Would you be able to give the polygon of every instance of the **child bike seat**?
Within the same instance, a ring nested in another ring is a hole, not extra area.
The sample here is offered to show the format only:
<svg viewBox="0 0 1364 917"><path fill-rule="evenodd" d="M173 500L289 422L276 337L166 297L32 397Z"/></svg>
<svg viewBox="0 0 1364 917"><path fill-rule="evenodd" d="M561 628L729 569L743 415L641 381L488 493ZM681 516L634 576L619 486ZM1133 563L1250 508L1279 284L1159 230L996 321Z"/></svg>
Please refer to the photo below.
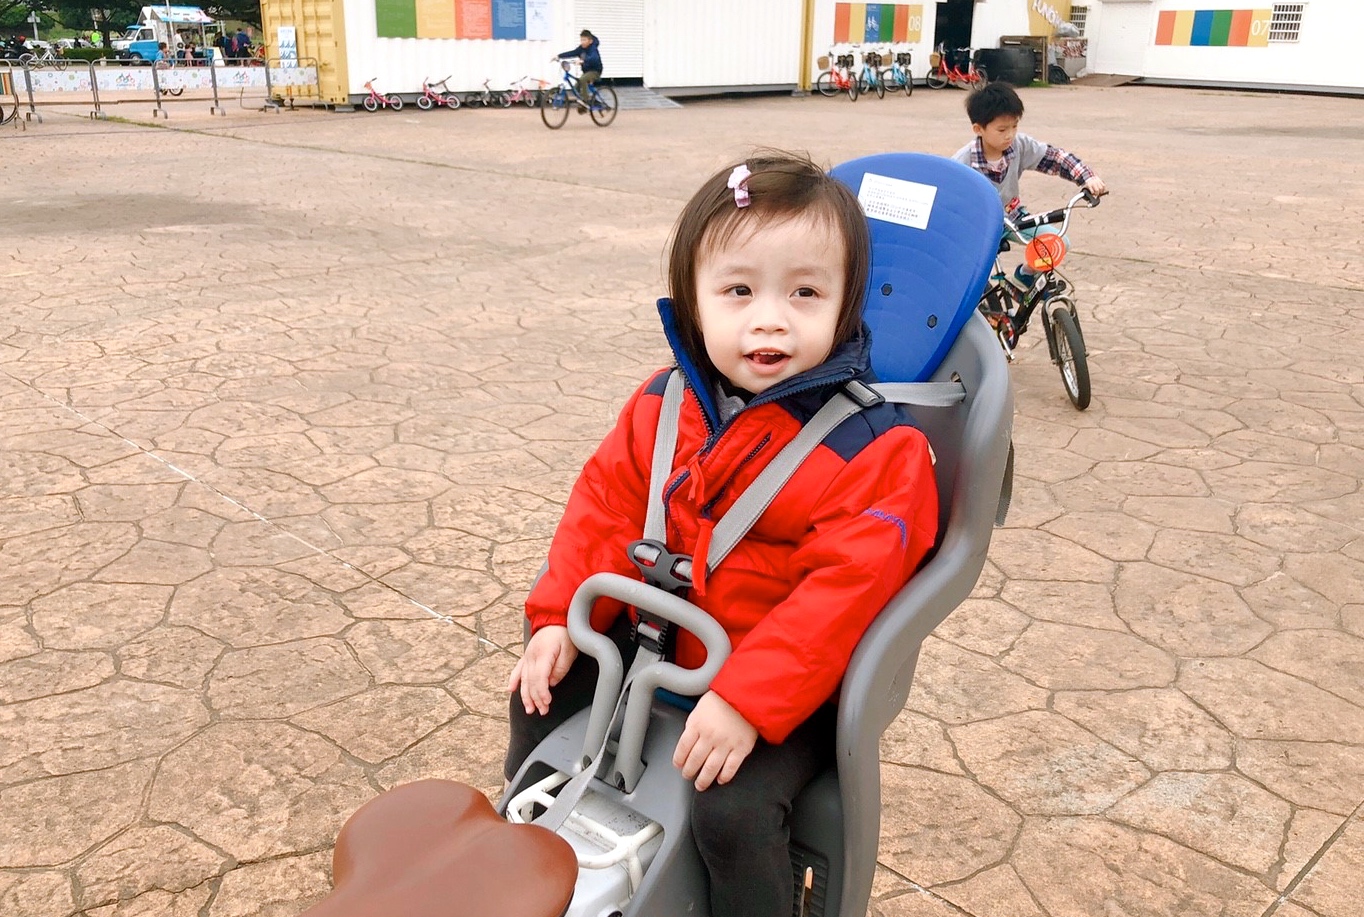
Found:
<svg viewBox="0 0 1364 917"><path fill-rule="evenodd" d="M333 858L333 891L323 901L306 911L304 917L562 917L569 905L578 871L577 859L569 843L548 830L531 825L512 825L499 817L484 794L464 784L446 780L427 779L400 786L371 800L350 817L338 837Z"/></svg>

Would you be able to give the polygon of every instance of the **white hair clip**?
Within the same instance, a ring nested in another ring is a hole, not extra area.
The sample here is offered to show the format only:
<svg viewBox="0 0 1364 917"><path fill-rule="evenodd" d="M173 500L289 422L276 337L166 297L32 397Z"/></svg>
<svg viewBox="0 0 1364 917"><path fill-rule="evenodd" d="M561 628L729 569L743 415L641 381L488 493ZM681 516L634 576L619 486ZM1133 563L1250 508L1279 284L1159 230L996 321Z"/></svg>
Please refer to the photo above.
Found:
<svg viewBox="0 0 1364 917"><path fill-rule="evenodd" d="M745 163L734 167L726 185L734 192L735 205L741 209L749 206L751 201L747 183L752 173Z"/></svg>

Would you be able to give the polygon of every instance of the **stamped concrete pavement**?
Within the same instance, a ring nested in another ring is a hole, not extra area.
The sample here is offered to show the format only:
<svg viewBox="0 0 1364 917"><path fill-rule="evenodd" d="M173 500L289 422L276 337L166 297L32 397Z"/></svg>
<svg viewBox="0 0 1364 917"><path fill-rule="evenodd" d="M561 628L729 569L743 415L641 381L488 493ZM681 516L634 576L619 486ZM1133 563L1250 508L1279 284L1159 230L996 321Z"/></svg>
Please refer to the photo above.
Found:
<svg viewBox="0 0 1364 917"><path fill-rule="evenodd" d="M670 221L705 174L758 145L805 149L827 163L894 148L950 153L968 136L959 93L918 91L910 98L689 101L681 110L629 112L604 131L579 118L551 134L531 112L206 114L204 103L180 103L155 127L148 106L118 106L129 122L94 123L54 110L26 130L0 129L0 275L6 307L0 315L0 913L19 917L295 915L327 890L331 840L350 811L385 788L422 776L454 777L496 792L505 733L503 685L518 649L521 604L578 468L635 384L668 357L652 310ZM1364 318L1364 178L1357 165L1364 135L1357 100L1137 88L1028 90L1025 128L1081 153L1114 188L1103 207L1081 214L1072 258L1095 378L1091 410L1072 411L1033 334L1016 361L1018 474L1014 509L975 593L927 643L909 705L883 741L885 805L873 914L889 917L1358 917L1364 868L1364 380L1357 335ZM1038 207L1062 201L1064 184L1030 175L1024 193Z"/></svg>

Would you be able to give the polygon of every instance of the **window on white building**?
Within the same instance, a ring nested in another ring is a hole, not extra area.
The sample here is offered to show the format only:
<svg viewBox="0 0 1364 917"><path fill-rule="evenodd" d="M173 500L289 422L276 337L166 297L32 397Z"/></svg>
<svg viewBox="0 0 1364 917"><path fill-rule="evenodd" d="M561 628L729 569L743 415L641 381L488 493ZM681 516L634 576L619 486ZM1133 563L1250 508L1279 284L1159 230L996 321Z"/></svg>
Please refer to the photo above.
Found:
<svg viewBox="0 0 1364 917"><path fill-rule="evenodd" d="M1086 25L1089 7L1080 5L1072 5L1069 20L1078 30L1078 37L1085 37L1086 33Z"/></svg>
<svg viewBox="0 0 1364 917"><path fill-rule="evenodd" d="M1273 5L1268 38L1269 42L1298 42L1300 35L1300 31L1306 3L1277 3Z"/></svg>

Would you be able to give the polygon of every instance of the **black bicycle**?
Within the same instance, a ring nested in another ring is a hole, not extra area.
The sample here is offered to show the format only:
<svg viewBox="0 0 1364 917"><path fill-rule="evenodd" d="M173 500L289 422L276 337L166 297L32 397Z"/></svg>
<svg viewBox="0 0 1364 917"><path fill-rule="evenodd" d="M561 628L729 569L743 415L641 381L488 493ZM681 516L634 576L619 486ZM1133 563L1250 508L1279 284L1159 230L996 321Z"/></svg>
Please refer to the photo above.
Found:
<svg viewBox="0 0 1364 917"><path fill-rule="evenodd" d="M1008 360L1012 361L1016 345L1035 313L1040 314L1052 362L1058 366L1068 398L1078 410L1085 410L1091 402L1091 385L1086 351L1072 284L1059 270L1067 252L1065 236L1073 209L1082 200L1091 208L1098 205L1100 198L1083 189L1062 208L1013 220L1006 217L999 252L1009 251L1012 243L1025 245L1024 262L1033 271L1030 286L1024 289L1011 280L996 260L995 269L980 301L979 310L992 325ZM1038 233L1039 228L1060 223L1059 232Z"/></svg>

